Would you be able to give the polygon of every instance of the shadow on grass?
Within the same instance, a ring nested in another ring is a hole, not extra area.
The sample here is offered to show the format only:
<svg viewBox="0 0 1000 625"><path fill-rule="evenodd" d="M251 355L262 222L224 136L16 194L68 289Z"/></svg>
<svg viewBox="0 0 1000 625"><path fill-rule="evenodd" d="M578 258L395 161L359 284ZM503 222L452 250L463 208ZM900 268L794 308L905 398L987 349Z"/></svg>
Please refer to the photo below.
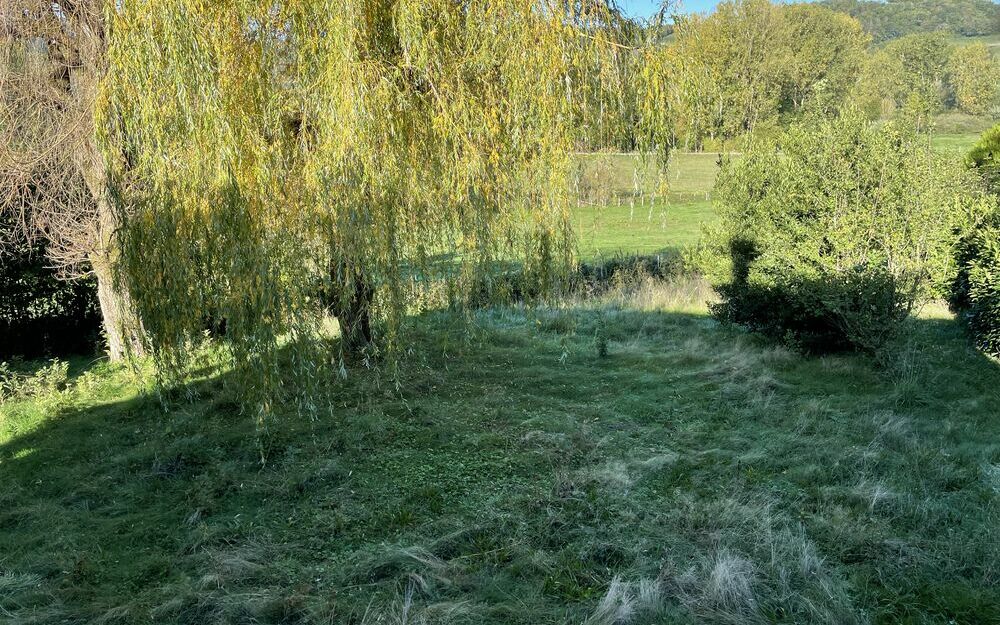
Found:
<svg viewBox="0 0 1000 625"><path fill-rule="evenodd" d="M585 619L615 576L662 581L665 609L678 622L710 622L723 613L670 576L668 563L685 562L708 580L720 553L741 553L757 570L755 616L778 621L811 602L809 581L783 593L760 538L774 528L750 532L762 515L743 502L764 502L769 522L803 532L840 585L851 613L888 621L942 617L984 623L1000 612L990 558L1000 555L995 535L1000 465L993 442L1000 436L1000 367L970 349L956 323L944 320L915 321L912 337L890 369L878 370L862 357L804 358L696 315L601 308L544 310L485 310L470 333L448 314L429 314L413 324L413 352L405 364L398 390L373 372L359 371L334 384L319 418L304 418L283 407L267 434L268 464L261 466L255 425L238 407L238 390L223 376L188 387L196 399L163 410L158 400L115 382L57 397L9 405L0 428L0 574L0 612L36 622L106 619L110 622L379 622L364 615L398 611L407 594L431 616L448 607L453 623L558 623ZM718 513L737 505L747 507L746 518ZM608 357L599 357L598 335L609 343Z"/></svg>

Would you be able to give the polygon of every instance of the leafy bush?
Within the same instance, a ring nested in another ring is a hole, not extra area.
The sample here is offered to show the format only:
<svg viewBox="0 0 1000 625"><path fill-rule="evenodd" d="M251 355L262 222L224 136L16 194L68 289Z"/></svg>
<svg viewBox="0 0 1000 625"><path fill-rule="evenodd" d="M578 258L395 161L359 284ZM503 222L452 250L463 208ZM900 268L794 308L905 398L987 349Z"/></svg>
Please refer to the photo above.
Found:
<svg viewBox="0 0 1000 625"><path fill-rule="evenodd" d="M101 319L96 293L96 286L92 280L80 280L69 282L59 279L55 271L47 266L41 249L36 246L20 245L10 247L0 255L0 359L15 357L33 358L50 354L61 354L93 350L100 335Z"/></svg>
<svg viewBox="0 0 1000 625"><path fill-rule="evenodd" d="M963 238L958 247L958 261L960 269L955 281L950 303L952 307L965 321L978 347L987 353L1000 356L1000 216L976 229Z"/></svg>
<svg viewBox="0 0 1000 625"><path fill-rule="evenodd" d="M648 279L662 281L682 275L689 270L686 260L677 252L668 251L657 255L632 255L622 254L603 259L587 262L581 262L556 291L563 294L594 295L602 294L615 289L633 287ZM476 282L467 301L473 307L486 307L502 303L537 301L545 291L538 286L538 280L532 276L521 266L511 264L502 267Z"/></svg>
<svg viewBox="0 0 1000 625"><path fill-rule="evenodd" d="M614 288L637 284L646 279L665 280L683 274L686 269L684 259L677 252L666 252L656 255L618 255L594 262L586 262L579 265L574 286L584 292L593 294L602 293Z"/></svg>
<svg viewBox="0 0 1000 625"><path fill-rule="evenodd" d="M62 390L66 385L69 378L69 365L66 361L54 360L34 371L16 366L16 363L0 362L0 401L13 398L30 397L42 397Z"/></svg>
<svg viewBox="0 0 1000 625"><path fill-rule="evenodd" d="M973 148L967 158L967 165L981 177L990 192L996 195L1000 195L1000 123L985 132L981 138Z"/></svg>
<svg viewBox="0 0 1000 625"><path fill-rule="evenodd" d="M994 201L989 211L984 211L985 216L973 223L961 237L955 249L957 273L953 281L949 301L952 309L964 319L978 347L987 353L1000 356L1000 210ZM967 163L982 179L993 194L1000 196L1000 124L986 133L969 155Z"/></svg>
<svg viewBox="0 0 1000 625"><path fill-rule="evenodd" d="M918 300L934 294L935 285L945 282L954 272L950 243L953 226L968 198L953 189L962 189L963 173L933 154L926 139L904 124L871 124L852 114L833 120L812 120L792 127L781 141L755 145L742 157L725 164L719 178L716 195L722 220L711 238L706 272L723 299L712 310L719 319L732 322L813 352L846 350L876 351L890 339Z"/></svg>
<svg viewBox="0 0 1000 625"><path fill-rule="evenodd" d="M892 337L900 322L908 316L912 304L894 277L888 273L861 266L822 278L810 278L797 273L790 273L763 283L750 280L750 266L757 254L752 242L735 239L732 243L733 262L743 267L734 272L733 280L716 288L723 301L711 306L713 314L722 321L736 324L811 353L859 350L874 352Z"/></svg>

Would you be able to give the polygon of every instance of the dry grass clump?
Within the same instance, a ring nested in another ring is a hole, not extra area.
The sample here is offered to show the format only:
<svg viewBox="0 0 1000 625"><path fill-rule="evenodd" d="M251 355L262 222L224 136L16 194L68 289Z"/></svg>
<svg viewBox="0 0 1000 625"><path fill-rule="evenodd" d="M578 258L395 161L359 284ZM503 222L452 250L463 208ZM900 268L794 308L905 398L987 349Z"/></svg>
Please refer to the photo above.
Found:
<svg viewBox="0 0 1000 625"><path fill-rule="evenodd" d="M626 625L636 622L647 622L663 613L663 592L658 580L643 579L633 583L624 582L619 575L611 580L607 590L598 603L597 607L584 622L584 625Z"/></svg>

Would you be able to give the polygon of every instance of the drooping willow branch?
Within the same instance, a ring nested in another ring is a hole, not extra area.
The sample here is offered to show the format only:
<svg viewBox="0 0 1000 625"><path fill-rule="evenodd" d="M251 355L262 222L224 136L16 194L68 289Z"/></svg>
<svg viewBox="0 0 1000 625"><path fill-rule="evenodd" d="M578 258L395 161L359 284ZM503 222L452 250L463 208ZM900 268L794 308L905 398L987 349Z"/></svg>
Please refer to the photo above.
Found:
<svg viewBox="0 0 1000 625"><path fill-rule="evenodd" d="M317 336L324 292L342 318L360 301L374 313L378 346L390 358L401 343L402 319L433 292L444 292L453 305L467 302L502 267L519 264L532 292L543 293L554 287L575 262L569 217L569 158L592 105L604 97L621 97L622 81L609 79L616 51L612 38L592 35L613 22L602 2L548 2L545 7L530 0L288 0L284 2L163 0L130 3L110 8L110 69L103 87L99 123L115 171L123 224L119 275L132 294L151 348L164 370L180 372L207 319L226 319L225 342L255 402L264 407L282 380L278 355L285 337L293 337L293 358L311 377L322 357ZM573 81L585 69L592 80Z"/></svg>

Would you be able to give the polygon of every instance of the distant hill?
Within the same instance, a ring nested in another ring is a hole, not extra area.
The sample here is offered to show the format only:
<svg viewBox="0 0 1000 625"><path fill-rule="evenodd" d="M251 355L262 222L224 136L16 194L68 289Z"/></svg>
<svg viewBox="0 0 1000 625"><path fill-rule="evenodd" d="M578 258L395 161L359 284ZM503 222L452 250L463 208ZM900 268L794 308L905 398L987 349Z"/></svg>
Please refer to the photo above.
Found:
<svg viewBox="0 0 1000 625"><path fill-rule="evenodd" d="M872 35L876 42L886 41L917 32L944 31L963 36L982 36L1000 33L1000 5L989 0L823 0L823 4L835 10L847 13L857 18Z"/></svg>

